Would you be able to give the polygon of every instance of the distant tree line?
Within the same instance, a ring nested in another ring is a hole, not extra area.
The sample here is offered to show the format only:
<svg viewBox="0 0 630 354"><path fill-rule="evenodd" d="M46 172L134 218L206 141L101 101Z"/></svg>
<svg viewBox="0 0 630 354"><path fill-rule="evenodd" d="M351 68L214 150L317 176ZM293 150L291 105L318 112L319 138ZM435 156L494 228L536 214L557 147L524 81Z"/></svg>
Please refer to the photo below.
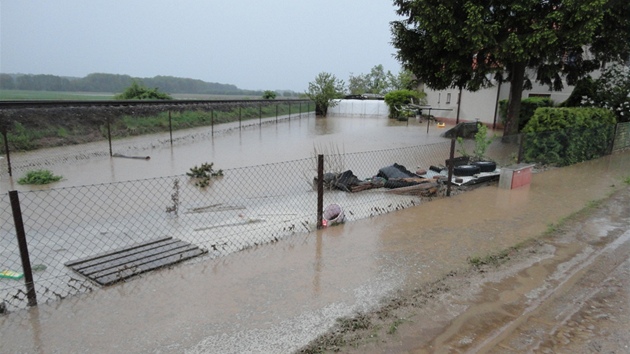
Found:
<svg viewBox="0 0 630 354"><path fill-rule="evenodd" d="M156 76L152 78L135 78L128 75L93 73L82 78L68 77L41 74L37 75L15 74L1 73L0 78L0 89L11 90L52 91L81 92L108 92L115 93L124 91L135 81L147 87L157 88L161 91L171 94L204 94L227 95L243 95L262 96L264 91L238 89L235 85L206 82L201 80L168 76ZM290 91L279 92L284 96L293 96L298 94Z"/></svg>

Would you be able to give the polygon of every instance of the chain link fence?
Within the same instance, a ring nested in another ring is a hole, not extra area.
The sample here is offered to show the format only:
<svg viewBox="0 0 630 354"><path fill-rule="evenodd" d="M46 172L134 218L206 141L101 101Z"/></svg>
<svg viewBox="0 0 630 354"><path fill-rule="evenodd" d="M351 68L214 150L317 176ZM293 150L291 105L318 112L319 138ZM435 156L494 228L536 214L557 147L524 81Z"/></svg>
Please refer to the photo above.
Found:
<svg viewBox="0 0 630 354"><path fill-rule="evenodd" d="M100 288L101 284L93 277L73 268L73 264L107 253L127 251L149 243L162 242L166 237L201 251L194 257L185 258L189 263L219 257L269 243L288 242L300 235L316 230L319 216L317 185L318 169L318 155L323 155L324 165L323 172L336 175L345 173L363 182L374 181L382 168L398 164L412 171L445 165L451 153L451 140L434 144L358 153L341 153L332 149L321 148L308 158L280 163L223 170L220 175L203 179L182 175L124 182L19 192L19 205L29 255L35 293L38 302L52 301ZM417 193L393 193L391 189L378 186L350 191L337 188L326 188L322 197L324 206L338 204L349 222L414 206L443 195L444 184L429 196ZM9 270L21 274L23 270L20 246L16 240L15 205L10 202L10 193L0 195L0 204L2 223L0 227L0 271ZM11 272L0 278L0 312L24 308L31 302L23 279L11 279ZM496 139L489 145L486 155L501 167L517 163L522 139ZM127 280L130 270L123 267L109 275L109 283ZM475 141L466 140L457 146L458 151L472 151ZM152 269L134 265L140 270L130 274L135 275Z"/></svg>
<svg viewBox="0 0 630 354"><path fill-rule="evenodd" d="M158 146L177 146L192 141L225 134L235 130L252 128L310 116L314 116L314 104L305 100L236 100L232 101L208 101L201 104L185 104L180 102L176 105L166 102L152 106L116 106L46 107L0 110L0 176L15 175L31 170L62 164L112 156L131 156L137 151ZM130 145L123 137L146 136Z"/></svg>
<svg viewBox="0 0 630 354"><path fill-rule="evenodd" d="M314 182L317 176L317 156L282 163L223 170L221 176L209 178L207 186L199 186L201 180L184 175L124 182L24 192L19 192L19 200L33 273L33 278L38 301L58 300L70 295L93 290L99 286L90 277L79 274L67 265L73 261L159 239L167 236L194 245L207 252L197 259L221 256L315 230L317 226L317 193ZM450 142L437 144L353 154L324 153L325 171L350 171L360 180L370 179L378 174L380 168L397 163L413 170L417 167L443 163L449 154ZM327 188L323 196L324 205L337 204L343 207L347 222L421 204L421 196L392 194L380 187L355 193ZM2 212L1 243L2 270L22 271L20 251L16 241L14 220L8 193L0 196ZM8 309L25 307L28 301L23 281L0 277L0 302Z"/></svg>

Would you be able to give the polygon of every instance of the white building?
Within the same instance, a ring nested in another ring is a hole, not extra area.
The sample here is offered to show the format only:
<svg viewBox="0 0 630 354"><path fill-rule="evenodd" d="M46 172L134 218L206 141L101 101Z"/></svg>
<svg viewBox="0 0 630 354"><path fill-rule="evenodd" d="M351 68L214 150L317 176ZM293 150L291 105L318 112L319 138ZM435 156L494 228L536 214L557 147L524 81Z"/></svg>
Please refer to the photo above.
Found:
<svg viewBox="0 0 630 354"><path fill-rule="evenodd" d="M498 109L498 102L509 98L510 82L499 85L497 83L492 87L473 92L464 90L462 92L460 111L459 118L459 122L473 122L478 120L491 128L502 129L502 124ZM425 89L427 96L427 105L431 107L431 115L435 116L439 121L450 123L455 123L457 116L459 89L438 90ZM523 99L531 97L549 97L555 104L559 104L567 99L573 90L573 86L568 86L565 81L563 91L550 91L548 86L532 83L532 90L524 90L522 97ZM428 114L428 109L422 112Z"/></svg>

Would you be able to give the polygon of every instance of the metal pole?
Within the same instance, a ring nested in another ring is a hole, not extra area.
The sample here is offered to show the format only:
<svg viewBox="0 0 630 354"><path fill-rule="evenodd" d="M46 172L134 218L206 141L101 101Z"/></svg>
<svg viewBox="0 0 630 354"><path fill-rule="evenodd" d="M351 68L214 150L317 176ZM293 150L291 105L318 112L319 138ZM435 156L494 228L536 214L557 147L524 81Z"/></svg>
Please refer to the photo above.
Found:
<svg viewBox="0 0 630 354"><path fill-rule="evenodd" d="M428 111L427 124L427 135L429 132L429 125L431 114L430 115L431 111L431 109L430 107Z"/></svg>
<svg viewBox="0 0 630 354"><path fill-rule="evenodd" d="M3 136L5 153L7 161L8 171L9 176L12 176L12 170L11 163L9 146L8 142L8 138L7 127L3 126L1 132Z"/></svg>
<svg viewBox="0 0 630 354"><path fill-rule="evenodd" d="M288 109L289 107L289 122L291 118L291 104L289 101L288 105L289 105Z"/></svg>
<svg viewBox="0 0 630 354"><path fill-rule="evenodd" d="M518 136L519 143L519 147L517 159L517 164L520 164L522 161L523 150L524 146L525 136L522 132Z"/></svg>
<svg viewBox="0 0 630 354"><path fill-rule="evenodd" d="M171 147L173 144L172 127L172 121L171 112L169 109L168 113L169 125L170 141Z"/></svg>
<svg viewBox="0 0 630 354"><path fill-rule="evenodd" d="M455 145L456 139L452 137L451 141L450 154L450 161L448 169L448 173L447 190L446 196L450 196L451 192L451 189L453 174L454 163L453 162L455 149Z"/></svg>
<svg viewBox="0 0 630 354"><path fill-rule="evenodd" d="M259 127L262 123L262 104L259 104Z"/></svg>
<svg viewBox="0 0 630 354"><path fill-rule="evenodd" d="M214 110L211 110L211 135L213 135L214 131Z"/></svg>
<svg viewBox="0 0 630 354"><path fill-rule="evenodd" d="M323 216L323 195L324 191L323 187L324 171L324 155L320 154L319 156L318 154L317 181L317 227L318 229L322 228Z"/></svg>
<svg viewBox="0 0 630 354"><path fill-rule="evenodd" d="M494 130L496 129L497 119L499 104L499 100L501 91L501 87L502 83L503 82L499 81L497 89L497 94L496 98L494 116L493 125L492 129Z"/></svg>
<svg viewBox="0 0 630 354"><path fill-rule="evenodd" d="M25 282L27 298L28 300L28 306L36 306L37 304L36 294L34 285L32 271L24 227L18 193L17 191L10 191L9 193L13 216L20 253Z"/></svg>
<svg viewBox="0 0 630 354"><path fill-rule="evenodd" d="M459 122L460 114L461 103L462 95L463 88L461 87L460 87L458 97L458 104L456 120L456 124L460 123Z"/></svg>
<svg viewBox="0 0 630 354"><path fill-rule="evenodd" d="M113 156L112 149L111 129L110 118L108 115L107 120L107 131L108 137L109 149L110 157L112 157Z"/></svg>
<svg viewBox="0 0 630 354"><path fill-rule="evenodd" d="M299 105L299 116L301 119L301 112L302 106L302 102L300 102Z"/></svg>
<svg viewBox="0 0 630 354"><path fill-rule="evenodd" d="M242 113L241 108L243 107L239 106L239 130L241 129L241 125L242 125L241 121L242 117Z"/></svg>
<svg viewBox="0 0 630 354"><path fill-rule="evenodd" d="M276 108L276 124L278 120L278 105L277 102L275 106Z"/></svg>

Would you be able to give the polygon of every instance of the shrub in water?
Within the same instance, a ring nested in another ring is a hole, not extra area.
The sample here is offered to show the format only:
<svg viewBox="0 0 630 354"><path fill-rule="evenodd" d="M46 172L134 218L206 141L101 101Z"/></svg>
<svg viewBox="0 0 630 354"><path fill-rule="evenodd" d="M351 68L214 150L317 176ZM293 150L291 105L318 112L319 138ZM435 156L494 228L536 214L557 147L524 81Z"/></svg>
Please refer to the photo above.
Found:
<svg viewBox="0 0 630 354"><path fill-rule="evenodd" d="M61 180L63 176L58 176L54 175L51 171L47 170L33 170L35 171L30 171L23 177L18 180L18 184L35 184L40 185L47 184Z"/></svg>

